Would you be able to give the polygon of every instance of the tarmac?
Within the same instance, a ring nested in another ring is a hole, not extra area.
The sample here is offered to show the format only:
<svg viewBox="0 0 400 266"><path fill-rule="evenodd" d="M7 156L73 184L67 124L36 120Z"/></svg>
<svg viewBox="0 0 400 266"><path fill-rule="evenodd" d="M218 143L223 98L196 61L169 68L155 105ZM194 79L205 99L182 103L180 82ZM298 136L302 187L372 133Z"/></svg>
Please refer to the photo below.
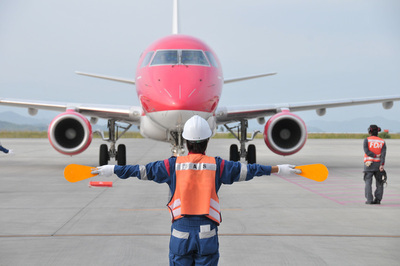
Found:
<svg viewBox="0 0 400 266"><path fill-rule="evenodd" d="M221 187L219 194L223 220L219 228L220 256L219 265L400 265L400 140L387 140L387 154L386 167L388 182L381 205L366 205L364 196L362 140L324 140L310 139L299 153L284 158L269 151L262 140L255 140L258 163L269 165L288 163L298 165L322 163L329 168L329 178L323 182L317 182L298 176L288 178L276 175L258 177L250 181ZM70 163L97 166L101 140L95 139L90 147L82 154L71 157L57 153L46 139L2 139L2 145L16 152L13 157L0 153L0 266L38 265L168 265L169 238L171 221L166 205L169 198L168 186L134 178L122 180L115 176L111 178L94 178L71 184L63 178L63 170ZM123 139L119 142L127 145L127 163L132 164L145 164L149 162L168 158L171 154L169 144L143 139ZM228 159L229 147L236 140L222 139L211 139L207 154ZM113 181L113 187L88 187L89 181Z"/></svg>

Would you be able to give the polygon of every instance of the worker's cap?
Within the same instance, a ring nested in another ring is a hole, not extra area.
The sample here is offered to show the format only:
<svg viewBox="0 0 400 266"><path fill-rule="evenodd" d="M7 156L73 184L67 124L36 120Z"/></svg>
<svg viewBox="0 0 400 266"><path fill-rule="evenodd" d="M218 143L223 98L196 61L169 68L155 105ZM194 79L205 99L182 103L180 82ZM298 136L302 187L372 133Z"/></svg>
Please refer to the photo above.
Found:
<svg viewBox="0 0 400 266"><path fill-rule="evenodd" d="M369 132L374 132L372 131L380 132L381 130L381 128L376 125L373 124L369 126L368 131Z"/></svg>
<svg viewBox="0 0 400 266"><path fill-rule="evenodd" d="M212 133L212 132L209 125L205 119L197 115L196 115L192 117L185 123L182 135L183 138L190 141L200 141L205 140L211 137Z"/></svg>

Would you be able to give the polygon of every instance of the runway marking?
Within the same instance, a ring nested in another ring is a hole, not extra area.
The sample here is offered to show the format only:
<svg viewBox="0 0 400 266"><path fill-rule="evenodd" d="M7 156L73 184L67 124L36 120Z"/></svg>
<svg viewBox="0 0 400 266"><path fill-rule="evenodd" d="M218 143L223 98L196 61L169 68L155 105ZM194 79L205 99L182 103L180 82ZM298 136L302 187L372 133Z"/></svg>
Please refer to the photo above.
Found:
<svg viewBox="0 0 400 266"><path fill-rule="evenodd" d="M167 211L167 209L165 208L161 208L163 209L159 208L158 209L156 208L154 209L120 209L120 211Z"/></svg>
<svg viewBox="0 0 400 266"><path fill-rule="evenodd" d="M275 233L277 234L269 233L242 233L238 234L232 233L225 233L223 234L217 234L221 237L283 237L337 237L360 238L400 238L400 235L368 235L364 234L360 235L348 234L293 234ZM53 235L49 234L33 235L0 235L0 238L37 238L60 237L165 237L163 236L169 237L170 235L169 233L145 234L138 234L123 233L121 234L61 234Z"/></svg>
<svg viewBox="0 0 400 266"><path fill-rule="evenodd" d="M152 209L120 209L120 211L168 211L168 209L166 208L156 208ZM221 211L243 211L243 209L239 208L228 208L226 209L222 208Z"/></svg>

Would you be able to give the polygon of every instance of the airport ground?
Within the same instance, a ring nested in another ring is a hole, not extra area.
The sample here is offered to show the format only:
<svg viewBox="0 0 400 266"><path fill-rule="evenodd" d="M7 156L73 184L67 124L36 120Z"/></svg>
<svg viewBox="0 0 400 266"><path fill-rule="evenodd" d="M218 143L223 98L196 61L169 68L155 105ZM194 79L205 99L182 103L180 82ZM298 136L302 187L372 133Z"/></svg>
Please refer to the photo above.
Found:
<svg viewBox="0 0 400 266"><path fill-rule="evenodd" d="M381 205L365 205L364 184L362 177L362 140L332 140L310 139L299 153L285 157L275 155L268 150L262 140L256 139L258 163L272 165L284 163L298 164L324 163L330 171L328 179L320 183L300 177L284 177L277 175L258 177L253 180L222 187L219 193L222 209L223 222L219 228L220 240L220 265L399 265L400 227L400 140L389 139L386 168L388 175L388 182ZM63 177L63 170L67 164L73 163L97 166L100 139L95 139L87 151L74 157L58 154L45 139L1 139L3 145L14 150L16 156L10 157L0 153L0 265L168 265L168 251L170 227L170 217L165 206L169 196L167 185L141 181L135 178L121 180L116 177L108 178L95 177L93 181L113 181L113 187L89 188L89 180L69 184ZM145 164L151 161L162 160L170 156L170 144L143 139L122 139L127 146L127 161L131 164ZM221 139L212 139L207 154L228 158L229 145L235 140Z"/></svg>

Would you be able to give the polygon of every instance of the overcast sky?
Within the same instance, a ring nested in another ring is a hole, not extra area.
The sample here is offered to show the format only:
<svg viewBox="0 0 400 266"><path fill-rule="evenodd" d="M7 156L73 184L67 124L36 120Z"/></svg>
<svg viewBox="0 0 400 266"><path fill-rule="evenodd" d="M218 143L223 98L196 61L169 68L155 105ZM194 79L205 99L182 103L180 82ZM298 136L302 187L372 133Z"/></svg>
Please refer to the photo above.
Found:
<svg viewBox="0 0 400 266"><path fill-rule="evenodd" d="M212 47L221 60L225 78L272 72L278 72L277 76L225 85L220 106L297 102L389 95L400 95L400 1L396 0L282 0L278 1L258 0L180 0L180 13L181 33L200 38ZM137 61L142 51L152 42L172 33L172 0L148 0L144 1L120 0L71 0L65 1L43 0L0 0L0 97L45 100L51 101L133 105L139 105L134 86L76 75L75 70L129 78L134 78ZM306 121L322 119L334 121L359 117L366 120L366 126L380 121L368 121L369 117L380 116L400 121L400 104L398 101L391 110L385 110L378 104L366 106L329 109L324 117L318 117L314 111L296 113ZM11 110L21 112L20 108L0 107L0 111Z"/></svg>

